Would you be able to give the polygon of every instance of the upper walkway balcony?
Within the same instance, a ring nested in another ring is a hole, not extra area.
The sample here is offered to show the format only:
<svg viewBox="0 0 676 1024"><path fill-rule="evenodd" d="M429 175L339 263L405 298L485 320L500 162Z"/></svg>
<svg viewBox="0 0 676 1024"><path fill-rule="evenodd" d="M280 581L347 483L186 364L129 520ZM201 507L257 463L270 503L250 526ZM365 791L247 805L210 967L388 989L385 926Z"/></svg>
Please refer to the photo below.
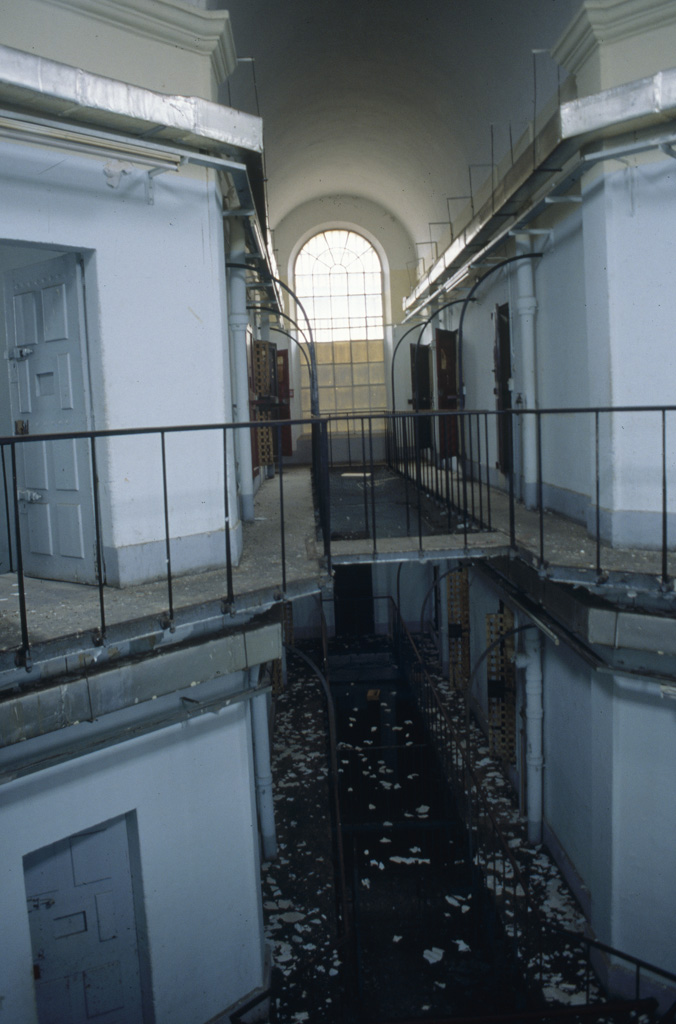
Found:
<svg viewBox="0 0 676 1024"><path fill-rule="evenodd" d="M339 563L516 559L538 576L601 594L643 594L669 615L673 608L674 498L676 408L643 408L360 415L281 423L223 424L3 438L0 603L0 686L16 686L17 672L53 676L88 663L151 649L155 644L229 625L278 601L318 591ZM269 466L260 468L254 522L239 522L235 484L235 431L251 430L256 446L271 453ZM290 428L309 442L307 462L283 456L283 431ZM111 566L120 566L123 552L132 568L129 585L110 586Z"/></svg>

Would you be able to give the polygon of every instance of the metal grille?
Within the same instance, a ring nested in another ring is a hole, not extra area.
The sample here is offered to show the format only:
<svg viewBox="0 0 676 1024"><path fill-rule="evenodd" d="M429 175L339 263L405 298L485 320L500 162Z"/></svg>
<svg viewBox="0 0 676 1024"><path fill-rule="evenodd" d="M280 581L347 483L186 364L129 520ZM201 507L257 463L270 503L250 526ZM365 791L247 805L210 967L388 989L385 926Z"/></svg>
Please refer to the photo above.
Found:
<svg viewBox="0 0 676 1024"><path fill-rule="evenodd" d="M468 569L464 568L450 574L447 579L448 634L449 638L449 681L456 689L465 690L468 684L470 672L470 626L469 603L469 578Z"/></svg>
<svg viewBox="0 0 676 1024"><path fill-rule="evenodd" d="M490 752L509 763L514 764L516 759L516 677L514 659L514 635L506 637L491 650L487 659L488 711L489 741ZM513 613L505 608L502 612L486 615L487 646L489 646L514 627Z"/></svg>
<svg viewBox="0 0 676 1024"><path fill-rule="evenodd" d="M258 400L272 397L272 392L276 371L276 363L273 367L272 361L276 356L276 347L265 341L259 340L253 340L253 380L254 390ZM265 466L274 465L273 431L269 428L260 428L257 432L259 464ZM265 421L271 418L270 412L259 407L255 409L257 421Z"/></svg>

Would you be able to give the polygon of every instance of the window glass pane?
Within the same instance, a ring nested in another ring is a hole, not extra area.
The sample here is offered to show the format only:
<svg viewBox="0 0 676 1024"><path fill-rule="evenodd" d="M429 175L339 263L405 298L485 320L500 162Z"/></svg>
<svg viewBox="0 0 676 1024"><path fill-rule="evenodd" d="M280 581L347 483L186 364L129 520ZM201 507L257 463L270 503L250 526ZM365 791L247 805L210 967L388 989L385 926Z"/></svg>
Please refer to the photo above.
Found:
<svg viewBox="0 0 676 1024"><path fill-rule="evenodd" d="M295 289L311 321L316 347L320 410L324 413L350 413L357 411L379 410L385 408L382 284L382 269L377 252L364 236L342 229L332 229L319 233L308 240L299 253L295 265ZM303 416L307 415L310 407L307 369L302 376L301 400ZM334 431L348 430L346 421L335 422ZM304 326L300 315L300 327Z"/></svg>
<svg viewBox="0 0 676 1024"><path fill-rule="evenodd" d="M354 232L336 229L320 233L307 241L298 255L295 267L295 280L296 290L312 321L317 342L359 337L382 337L382 274L378 255L367 240ZM365 318L367 312L370 319L367 333Z"/></svg>

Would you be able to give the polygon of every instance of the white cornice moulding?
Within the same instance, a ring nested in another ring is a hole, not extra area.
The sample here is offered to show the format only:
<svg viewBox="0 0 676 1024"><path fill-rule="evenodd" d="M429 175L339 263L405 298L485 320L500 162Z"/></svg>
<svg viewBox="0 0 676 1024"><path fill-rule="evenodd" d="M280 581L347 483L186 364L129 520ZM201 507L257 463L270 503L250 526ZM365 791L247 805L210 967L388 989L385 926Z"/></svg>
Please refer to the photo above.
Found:
<svg viewBox="0 0 676 1024"><path fill-rule="evenodd" d="M220 82L229 76L237 67L237 56L228 11L203 10L176 0L44 0L51 6L57 6L116 27L129 30L137 35L161 41L211 59L216 78Z"/></svg>
<svg viewBox="0 0 676 1024"><path fill-rule="evenodd" d="M571 74L576 74L595 49L654 30L659 29L676 22L676 3L672 0L585 0L570 25L552 49L552 55L555 61Z"/></svg>

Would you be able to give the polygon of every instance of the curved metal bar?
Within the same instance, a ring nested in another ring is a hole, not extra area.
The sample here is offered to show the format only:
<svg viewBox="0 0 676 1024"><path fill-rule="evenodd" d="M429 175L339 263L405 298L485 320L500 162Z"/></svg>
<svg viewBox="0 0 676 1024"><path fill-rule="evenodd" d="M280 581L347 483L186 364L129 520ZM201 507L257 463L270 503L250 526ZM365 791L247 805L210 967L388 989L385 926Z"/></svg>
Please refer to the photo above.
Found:
<svg viewBox="0 0 676 1024"><path fill-rule="evenodd" d="M318 679L325 698L329 739L329 753L331 777L330 784L333 802L338 864L339 901L343 938L348 939L350 932L350 922L345 873L345 868L338 785L339 773L337 755L337 737L335 715L335 706L329 683L326 677L313 660L297 647L285 642L284 647L305 662Z"/></svg>
<svg viewBox="0 0 676 1024"><path fill-rule="evenodd" d="M309 338L308 342L310 361L312 367L311 382L311 411L313 416L320 416L318 385L318 379L315 346L311 323L307 313L301 301L295 292L282 280L269 273L268 277L289 294L303 314L306 322ZM245 269L260 274L260 269L249 264L232 263L226 262L226 268L232 268Z"/></svg>
<svg viewBox="0 0 676 1024"><path fill-rule="evenodd" d="M247 310L270 312L282 317L286 320L290 322L303 337L307 345L309 345L309 341L306 334L296 321L287 314L282 311L276 309L275 307L251 303L253 304L247 304Z"/></svg>
<svg viewBox="0 0 676 1024"><path fill-rule="evenodd" d="M420 325L415 324L404 333L397 343L392 353L391 366L391 377L392 399L392 412L395 413L396 409L394 375L394 361L399 348L405 338Z"/></svg>
<svg viewBox="0 0 676 1024"><path fill-rule="evenodd" d="M475 282L465 299L461 300L464 304L461 312L458 330L458 344L459 408L463 410L465 406L463 360L463 325L467 308L479 286L492 274L507 265L520 260L530 258L542 258L542 252L518 254L505 259L492 267Z"/></svg>
<svg viewBox="0 0 676 1024"><path fill-rule="evenodd" d="M418 353L425 329L439 313L452 306L457 304L464 303L471 300L463 298L449 301L441 306L431 314L421 326L419 336L416 345L415 368L414 366L415 376L415 388L416 400L418 400L419 391L418 390ZM414 411L419 411L419 404L417 404Z"/></svg>
<svg viewBox="0 0 676 1024"><path fill-rule="evenodd" d="M311 375L311 365L308 356L300 342L289 332L277 327L271 325L270 330L283 334L297 345L307 364L308 370Z"/></svg>

